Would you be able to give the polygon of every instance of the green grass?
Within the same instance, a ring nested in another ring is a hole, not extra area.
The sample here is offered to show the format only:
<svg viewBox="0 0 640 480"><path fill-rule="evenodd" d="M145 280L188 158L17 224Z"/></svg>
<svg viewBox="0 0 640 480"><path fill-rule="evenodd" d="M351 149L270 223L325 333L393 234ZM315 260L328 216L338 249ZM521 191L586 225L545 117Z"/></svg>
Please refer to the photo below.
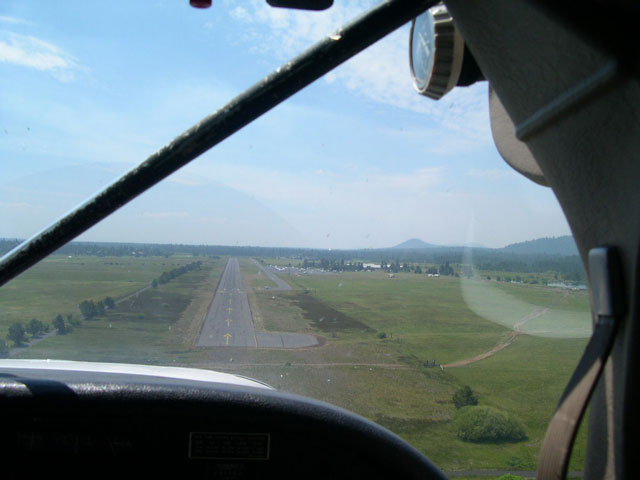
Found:
<svg viewBox="0 0 640 480"><path fill-rule="evenodd" d="M312 327L308 319L304 317L304 310L295 304L293 300L300 292L292 294L288 292L268 292L260 291L249 295L251 303L251 307L256 323L260 322L261 329L269 331L282 332L317 333Z"/></svg>
<svg viewBox="0 0 640 480"><path fill-rule="evenodd" d="M588 338L591 333L591 317L588 306L588 296L583 292L570 292L553 288L529 285L507 284L475 279L461 279L461 288L465 302L476 314L496 323L512 328L531 316L519 329L523 332L538 336L568 338Z"/></svg>
<svg viewBox="0 0 640 480"><path fill-rule="evenodd" d="M68 335L55 335L22 352L18 356L24 358L55 358L59 359L164 364L171 364L197 361L199 352L191 348L190 341L195 337L193 324L198 322L198 318L184 318L185 311L199 310L202 318L213 293L214 282L222 270L220 263L204 262L202 269L185 274L158 288L150 288L116 305L115 309L96 319L84 320ZM132 272L144 278L192 261L191 257L174 261L161 257L153 259L126 259L121 263L127 265L127 276ZM48 279L39 280L47 284L47 290L53 293L39 297L34 309L35 315L42 318L43 313L58 307L62 312L74 312L76 318L80 318L80 314L74 307L79 300L67 298L67 304L54 302L60 301ZM70 281L77 284L76 296L85 299L89 291L82 288L82 273L72 270L68 272ZM31 283L38 283L37 275L53 265L45 265L43 269L32 272ZM133 290L126 291L120 296L125 296L148 284L148 280L135 286ZM120 285L115 276L110 281ZM15 294L14 302L21 297ZM17 287L25 288L26 283Z"/></svg>
<svg viewBox="0 0 640 480"><path fill-rule="evenodd" d="M424 363L431 359L443 364L486 352L509 336L510 328L542 308L551 308L542 318L568 337L567 316L576 315L581 326L589 325L588 299L583 292L569 292L538 286L503 284L473 280L462 285L460 279L445 276L437 279L415 274L400 274L392 279L378 272L286 277L300 292L282 292L256 297L265 318L274 317L265 323L267 329L284 330L287 324L277 317L294 317L291 329L307 320L306 329L313 328L313 311L332 309L379 332L387 332L387 339L381 340L372 332L338 330L335 339L317 327L327 338L327 346L304 352L285 351L256 354L256 363L274 363L270 366L233 367L229 370L255 376L282 389L314 397L345 407L382 424L402 436L446 470L506 468L517 464L522 469L535 470L539 448L547 425L559 397L586 343L586 338L543 338L522 334L508 347L492 357L462 368L449 369L425 368ZM528 436L526 441L496 445L467 443L456 438L450 421L455 413L451 398L456 388L466 384L477 390L481 403L509 412L524 421ZM580 434L572 467L579 469L584 460L585 438ZM299 301L300 295L310 295L323 305L306 308ZM474 297L471 309L466 303L470 283ZM352 362L353 366L335 365Z"/></svg>
<svg viewBox="0 0 640 480"><path fill-rule="evenodd" d="M585 345L590 321L586 292L571 292L534 285L518 285L482 280L464 280L451 277L434 278L408 273L390 278L382 272L286 276L294 291L264 291L263 286L275 286L250 259L239 259L249 294L258 330L312 333L324 337L323 346L295 350L192 347L226 259L206 260L202 270L191 272L155 289L146 290L98 320L85 321L69 335L51 337L21 353L21 357L74 359L190 366L226 371L260 379L279 389L324 400L360 414L398 433L446 470L515 468L534 471L542 438L557 401ZM76 304L87 298L121 297L142 287L165 270L193 261L192 257L104 259L53 256L0 290L0 330L14 321L35 317L46 321L57 313L76 312ZM456 412L451 396L461 385L469 385L478 395L480 404L506 411L523 421L528 437L525 441L495 445L466 443L456 438L451 421ZM428 368L427 363L445 364L482 354L510 337L512 327L545 308L548 312L521 325L523 332L540 332L543 336L521 335L496 355L461 368ZM580 432L571 469L581 469L586 448L585 432Z"/></svg>
<svg viewBox="0 0 640 480"><path fill-rule="evenodd" d="M161 273L193 261L193 257L181 258L147 257L143 258L127 257L71 257L60 255L52 255L4 286L0 290L0 337L4 338L9 326L15 322L27 322L33 317L48 323L58 314L69 314L79 315L78 304L85 299L100 300L107 296L117 299L144 287Z"/></svg>
<svg viewBox="0 0 640 480"><path fill-rule="evenodd" d="M269 290L277 287L277 284L274 282L265 274L260 269L250 258L240 258L239 263L245 285L248 289L261 290Z"/></svg>

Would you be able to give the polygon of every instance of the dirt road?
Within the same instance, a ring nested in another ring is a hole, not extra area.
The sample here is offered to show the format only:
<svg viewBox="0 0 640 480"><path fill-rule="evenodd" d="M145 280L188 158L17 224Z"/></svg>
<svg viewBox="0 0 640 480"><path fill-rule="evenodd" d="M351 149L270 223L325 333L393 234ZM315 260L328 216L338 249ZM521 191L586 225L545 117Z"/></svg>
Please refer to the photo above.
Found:
<svg viewBox="0 0 640 480"><path fill-rule="evenodd" d="M550 308L547 307L537 310L519 320L519 322L515 324L506 341L499 344L494 347L489 351L470 358L443 365L444 368L455 368L465 366L487 358L494 355L508 346L515 340L517 336L523 333L521 329L528 321L541 317L548 312Z"/></svg>

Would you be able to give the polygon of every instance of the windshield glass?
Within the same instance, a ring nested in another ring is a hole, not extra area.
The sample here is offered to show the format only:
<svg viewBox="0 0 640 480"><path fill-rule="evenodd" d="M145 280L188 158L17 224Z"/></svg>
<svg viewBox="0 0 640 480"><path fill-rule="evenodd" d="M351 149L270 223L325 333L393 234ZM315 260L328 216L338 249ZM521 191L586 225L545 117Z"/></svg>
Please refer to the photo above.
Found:
<svg viewBox="0 0 640 480"><path fill-rule="evenodd" d="M13 359L42 358L206 368L255 378L278 389L328 401L363 415L402 436L446 471L486 476L488 471L534 471L546 425L592 330L584 272L567 224L551 190L532 183L509 168L494 147L489 124L487 82L456 89L437 102L418 95L411 84L408 24L291 98L0 289L0 355ZM274 9L264 2L217 2L208 10L192 9L187 2L9 2L0 7L0 251L8 252L263 77L370 6L373 2L339 2L325 13ZM581 471L586 442L581 432L570 469Z"/></svg>

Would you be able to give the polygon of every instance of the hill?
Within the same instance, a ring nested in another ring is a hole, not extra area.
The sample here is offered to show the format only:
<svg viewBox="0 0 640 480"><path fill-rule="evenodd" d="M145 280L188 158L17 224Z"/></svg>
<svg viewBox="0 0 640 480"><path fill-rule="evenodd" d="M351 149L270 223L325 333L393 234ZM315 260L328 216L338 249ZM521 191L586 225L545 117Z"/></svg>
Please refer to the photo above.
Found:
<svg viewBox="0 0 640 480"><path fill-rule="evenodd" d="M413 238L401 243L401 244L394 246L393 249L411 249L432 248L437 247L437 245L427 243L417 238Z"/></svg>
<svg viewBox="0 0 640 480"><path fill-rule="evenodd" d="M571 235L556 237L547 237L511 244L501 249L506 252L520 254L536 254L559 255L577 255L578 251L574 240Z"/></svg>

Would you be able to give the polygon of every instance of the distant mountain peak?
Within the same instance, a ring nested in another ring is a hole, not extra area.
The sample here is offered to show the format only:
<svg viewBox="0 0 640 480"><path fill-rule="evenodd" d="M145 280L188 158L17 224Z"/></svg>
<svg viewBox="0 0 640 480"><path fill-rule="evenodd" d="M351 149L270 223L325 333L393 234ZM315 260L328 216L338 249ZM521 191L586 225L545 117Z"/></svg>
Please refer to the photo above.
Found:
<svg viewBox="0 0 640 480"><path fill-rule="evenodd" d="M398 249L412 249L431 248L436 247L436 245L427 243L417 238L412 238L391 248Z"/></svg>

